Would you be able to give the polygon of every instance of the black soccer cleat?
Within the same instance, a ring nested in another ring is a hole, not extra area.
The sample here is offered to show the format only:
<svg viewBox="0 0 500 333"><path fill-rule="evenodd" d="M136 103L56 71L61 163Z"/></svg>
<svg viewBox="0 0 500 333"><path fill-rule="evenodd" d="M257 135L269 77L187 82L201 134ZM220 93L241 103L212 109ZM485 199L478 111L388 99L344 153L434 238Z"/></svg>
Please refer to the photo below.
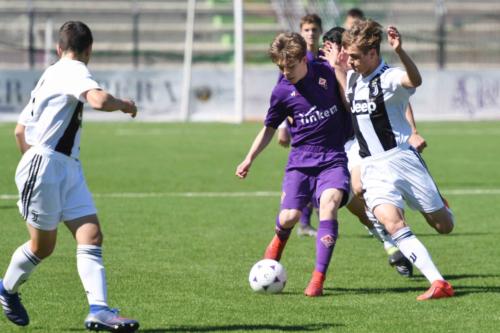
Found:
<svg viewBox="0 0 500 333"><path fill-rule="evenodd" d="M411 277L413 274L413 265L399 250L389 256L388 261L391 266L394 266L399 274L406 277Z"/></svg>

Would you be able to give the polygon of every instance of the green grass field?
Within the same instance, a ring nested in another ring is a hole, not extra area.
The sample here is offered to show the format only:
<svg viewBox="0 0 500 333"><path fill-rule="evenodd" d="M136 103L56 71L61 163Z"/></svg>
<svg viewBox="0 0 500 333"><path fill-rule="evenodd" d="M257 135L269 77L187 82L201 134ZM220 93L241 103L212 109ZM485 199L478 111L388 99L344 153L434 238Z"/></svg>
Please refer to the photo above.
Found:
<svg viewBox="0 0 500 333"><path fill-rule="evenodd" d="M235 167L243 158L260 126L256 124L231 125L223 124L150 124L130 122L114 124L85 123L82 146L82 159L87 181L94 195L105 237L104 256L107 272L110 304L121 309L122 314L139 319L142 332L497 332L500 326L499 206L500 202L500 122L450 123L419 123L419 129L430 145L423 155L442 191L449 200L456 215L457 225L452 235L438 235L414 212L407 213L410 226L429 250L442 273L455 287L457 297L438 301L418 302L414 298L429 287L427 282L418 272L413 279L402 278L389 266L383 249L346 210L340 212L340 234L326 283L325 297L311 299L302 295L314 265L314 239L292 236L282 260L289 277L284 293L276 295L253 294L247 282L249 269L259 259L272 236L278 205L280 185L287 152L274 143L257 159L248 178L242 182L234 176ZM85 295L76 271L75 244L63 225L54 254L42 263L21 290L24 303L31 316L31 326L21 329L12 325L2 316L0 320L0 332L84 332L83 321L88 309ZM1 223L0 258L0 276L4 273L14 249L27 240L26 229L11 195L16 194L13 177L19 157L13 138L13 124L0 124L0 219ZM271 192L264 196L255 196L258 191Z"/></svg>

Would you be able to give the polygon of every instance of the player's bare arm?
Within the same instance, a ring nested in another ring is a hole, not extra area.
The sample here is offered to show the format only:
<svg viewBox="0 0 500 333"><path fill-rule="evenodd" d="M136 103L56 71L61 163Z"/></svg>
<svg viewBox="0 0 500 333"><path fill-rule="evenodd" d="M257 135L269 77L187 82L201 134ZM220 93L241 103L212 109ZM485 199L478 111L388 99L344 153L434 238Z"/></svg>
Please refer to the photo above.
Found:
<svg viewBox="0 0 500 333"><path fill-rule="evenodd" d="M409 103L406 110L405 115L406 119L410 126L412 131L412 133L408 140L408 143L415 148L418 152L422 152L427 146L427 144L425 140L419 133L416 127L416 125L414 117L413 110L410 103Z"/></svg>
<svg viewBox="0 0 500 333"><path fill-rule="evenodd" d="M279 128L278 131L278 142L282 147L287 148L289 147L291 140L290 134L287 128L286 127L284 128Z"/></svg>
<svg viewBox="0 0 500 333"><path fill-rule="evenodd" d="M21 124L18 123L15 128L14 134L15 134L16 143L21 153L24 154L31 146L27 144L25 137L25 126Z"/></svg>
<svg viewBox="0 0 500 333"><path fill-rule="evenodd" d="M238 178L244 179L247 175L250 169L252 163L258 155L262 152L272 139L276 129L269 127L264 127L258 134L254 140L250 149L245 159L238 166L235 173Z"/></svg>
<svg viewBox="0 0 500 333"><path fill-rule="evenodd" d="M84 95L91 107L97 110L104 111L115 111L120 110L125 113L130 114L134 119L137 113L137 108L135 104L132 100L122 99L115 98L115 97L105 91L97 89L92 89L83 94Z"/></svg>
<svg viewBox="0 0 500 333"><path fill-rule="evenodd" d="M400 34L395 26L389 26L387 30L388 40L389 44L399 57L406 71L406 75L402 78L401 83L405 88L416 88L422 84L422 79L418 69L416 65L406 52L402 49L402 39Z"/></svg>

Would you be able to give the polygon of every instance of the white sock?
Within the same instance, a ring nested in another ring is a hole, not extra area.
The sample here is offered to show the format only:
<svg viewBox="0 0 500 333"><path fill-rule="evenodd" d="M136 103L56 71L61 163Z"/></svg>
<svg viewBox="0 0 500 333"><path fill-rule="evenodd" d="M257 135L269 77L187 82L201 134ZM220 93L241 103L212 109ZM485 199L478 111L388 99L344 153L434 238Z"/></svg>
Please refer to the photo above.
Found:
<svg viewBox="0 0 500 333"><path fill-rule="evenodd" d="M431 283L437 280L444 280L444 279L434 264L425 246L417 239L408 226L406 226L395 232L392 236L403 255L413 263Z"/></svg>
<svg viewBox="0 0 500 333"><path fill-rule="evenodd" d="M79 275L88 298L89 305L94 305L107 306L107 290L105 273L105 269L103 265L102 254L102 249L100 246L90 245L77 245L77 266Z"/></svg>
<svg viewBox="0 0 500 333"><path fill-rule="evenodd" d="M10 293L17 293L19 286L27 280L35 268L41 261L38 257L33 254L30 248L30 241L18 247L12 256L11 261L4 276L3 280L3 284L6 291Z"/></svg>
<svg viewBox="0 0 500 333"><path fill-rule="evenodd" d="M383 242L384 248L387 251L396 247L396 245L392 238L386 230L383 224L379 222L373 214L368 210L366 210L366 214L368 218L372 223L373 224L373 228L369 229L372 234L381 242Z"/></svg>

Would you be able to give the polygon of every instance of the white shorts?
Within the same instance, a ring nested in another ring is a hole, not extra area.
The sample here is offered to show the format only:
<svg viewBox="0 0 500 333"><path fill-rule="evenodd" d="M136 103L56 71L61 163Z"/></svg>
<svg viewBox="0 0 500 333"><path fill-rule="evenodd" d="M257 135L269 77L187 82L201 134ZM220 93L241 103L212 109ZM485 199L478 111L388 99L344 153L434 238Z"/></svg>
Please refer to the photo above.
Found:
<svg viewBox="0 0 500 333"><path fill-rule="evenodd" d="M63 154L48 149L37 147L32 147L23 156L17 167L15 180L20 196L18 206L21 214L28 223L37 229L46 230L55 230L61 221L68 221L97 213L91 194L87 187L83 174L80 162Z"/></svg>
<svg viewBox="0 0 500 333"><path fill-rule="evenodd" d="M413 149L406 145L402 148L398 147L373 157L363 158L361 166L361 179L363 186L365 201L371 212L377 206L381 204L391 204L403 209L405 200L410 208L423 212L429 213L434 212L445 206L436 185L419 154Z"/></svg>
<svg viewBox="0 0 500 333"><path fill-rule="evenodd" d="M359 144L356 138L350 140L345 143L344 147L348 160L348 168L349 172L351 172L353 168L360 165L361 163L362 158L359 154Z"/></svg>

